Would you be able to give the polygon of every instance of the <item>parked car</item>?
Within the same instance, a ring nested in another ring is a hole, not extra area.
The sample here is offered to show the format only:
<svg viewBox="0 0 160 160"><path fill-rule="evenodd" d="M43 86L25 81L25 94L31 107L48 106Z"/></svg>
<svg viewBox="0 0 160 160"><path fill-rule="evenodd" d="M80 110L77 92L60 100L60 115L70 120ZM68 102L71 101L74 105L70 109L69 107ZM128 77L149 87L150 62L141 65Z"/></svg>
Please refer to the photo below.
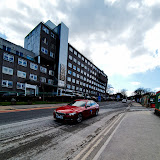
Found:
<svg viewBox="0 0 160 160"><path fill-rule="evenodd" d="M122 103L126 103L127 101L127 99L122 99Z"/></svg>
<svg viewBox="0 0 160 160"><path fill-rule="evenodd" d="M60 107L55 110L54 109L53 116L54 118L58 120L71 121L77 122L80 123L83 119L94 115L97 116L99 111L99 106L95 101L91 100L86 100L82 99L84 100L75 100L69 104L65 106Z"/></svg>

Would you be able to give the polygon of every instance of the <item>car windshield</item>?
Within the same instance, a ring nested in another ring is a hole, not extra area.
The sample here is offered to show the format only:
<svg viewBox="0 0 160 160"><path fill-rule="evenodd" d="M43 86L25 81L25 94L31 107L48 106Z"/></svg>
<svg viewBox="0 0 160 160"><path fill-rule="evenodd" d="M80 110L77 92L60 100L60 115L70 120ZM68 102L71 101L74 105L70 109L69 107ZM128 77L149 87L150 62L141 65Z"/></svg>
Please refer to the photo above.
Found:
<svg viewBox="0 0 160 160"><path fill-rule="evenodd" d="M69 104L67 104L71 106L84 107L86 103L85 101L84 101L74 101Z"/></svg>

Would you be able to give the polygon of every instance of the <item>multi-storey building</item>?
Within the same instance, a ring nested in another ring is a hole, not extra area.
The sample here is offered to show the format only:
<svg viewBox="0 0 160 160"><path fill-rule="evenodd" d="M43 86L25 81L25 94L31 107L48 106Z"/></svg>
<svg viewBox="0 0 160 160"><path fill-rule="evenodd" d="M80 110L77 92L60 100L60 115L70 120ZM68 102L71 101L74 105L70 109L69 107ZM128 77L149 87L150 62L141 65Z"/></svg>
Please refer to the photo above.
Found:
<svg viewBox="0 0 160 160"><path fill-rule="evenodd" d="M14 91L19 93L30 94L37 94L40 92L45 92L49 93L56 94L60 93L65 90L69 90L73 92L81 93L91 95L105 95L107 86L108 78L106 74L96 66L82 54L79 52L72 46L68 42L68 38L69 30L67 26L63 23L59 24L58 26L54 25L50 20L45 23L39 23L25 38L24 44L24 48L16 45L1 38L0 39L0 68L1 66L0 74L0 78L1 82L0 91Z"/></svg>

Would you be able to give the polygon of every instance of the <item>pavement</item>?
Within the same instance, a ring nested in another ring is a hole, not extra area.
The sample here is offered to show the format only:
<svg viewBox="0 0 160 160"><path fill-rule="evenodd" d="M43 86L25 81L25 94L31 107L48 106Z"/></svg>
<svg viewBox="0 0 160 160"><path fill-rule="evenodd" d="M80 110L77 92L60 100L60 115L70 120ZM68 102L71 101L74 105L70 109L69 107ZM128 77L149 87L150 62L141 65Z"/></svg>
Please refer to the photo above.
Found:
<svg viewBox="0 0 160 160"><path fill-rule="evenodd" d="M131 111L127 113L116 128L110 137L108 141L106 141L94 158L93 160L117 160L121 159L126 160L159 160L160 158L160 140L159 136L160 130L160 117L159 117L155 115L153 110L147 110L141 105L135 102L130 106ZM134 108L134 110L131 109ZM138 110L135 109L138 108Z"/></svg>
<svg viewBox="0 0 160 160"><path fill-rule="evenodd" d="M23 111L32 110L46 109L53 108L57 108L61 106L66 105L66 103L62 103L58 104L43 104L29 105L16 105L4 106L0 106L0 113L13 112Z"/></svg>

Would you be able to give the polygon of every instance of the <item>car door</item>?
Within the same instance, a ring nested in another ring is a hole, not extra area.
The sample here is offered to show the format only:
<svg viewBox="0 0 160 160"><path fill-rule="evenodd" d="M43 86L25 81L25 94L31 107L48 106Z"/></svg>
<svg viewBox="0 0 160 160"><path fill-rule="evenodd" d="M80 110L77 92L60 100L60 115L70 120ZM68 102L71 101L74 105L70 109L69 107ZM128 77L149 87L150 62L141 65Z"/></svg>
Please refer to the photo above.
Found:
<svg viewBox="0 0 160 160"><path fill-rule="evenodd" d="M86 104L85 115L87 117L91 116L92 113L91 104L89 100Z"/></svg>
<svg viewBox="0 0 160 160"><path fill-rule="evenodd" d="M90 110L92 110L91 115L95 114L96 110L96 103L93 101L89 102L91 103L90 106Z"/></svg>

